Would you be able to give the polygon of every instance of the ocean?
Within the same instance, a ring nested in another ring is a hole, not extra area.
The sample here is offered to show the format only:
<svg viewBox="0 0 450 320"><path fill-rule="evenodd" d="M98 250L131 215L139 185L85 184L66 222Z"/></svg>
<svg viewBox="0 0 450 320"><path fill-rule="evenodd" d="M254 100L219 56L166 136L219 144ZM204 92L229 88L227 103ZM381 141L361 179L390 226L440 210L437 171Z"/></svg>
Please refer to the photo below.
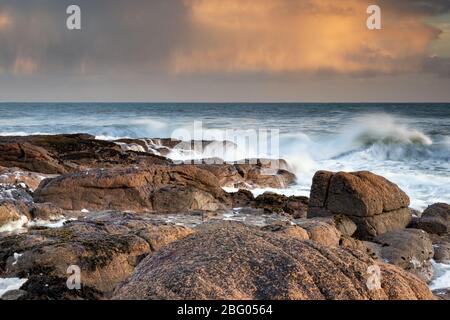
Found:
<svg viewBox="0 0 450 320"><path fill-rule="evenodd" d="M89 133L100 139L137 138L170 138L176 130L193 128L193 123L201 121L203 128L219 130L279 130L279 156L287 160L298 177L297 185L276 192L292 195L308 195L312 177L317 170L346 171L368 170L381 175L398 184L411 198L411 207L421 210L436 202L450 203L450 104L415 103L411 104L334 104L272 103L232 104L188 103L184 104L156 103L0 103L0 135L20 135L74 133ZM229 157L234 158L265 156L249 145ZM170 154L173 159L179 159L187 155ZM193 157L213 156L207 152ZM254 190L259 193L267 190Z"/></svg>

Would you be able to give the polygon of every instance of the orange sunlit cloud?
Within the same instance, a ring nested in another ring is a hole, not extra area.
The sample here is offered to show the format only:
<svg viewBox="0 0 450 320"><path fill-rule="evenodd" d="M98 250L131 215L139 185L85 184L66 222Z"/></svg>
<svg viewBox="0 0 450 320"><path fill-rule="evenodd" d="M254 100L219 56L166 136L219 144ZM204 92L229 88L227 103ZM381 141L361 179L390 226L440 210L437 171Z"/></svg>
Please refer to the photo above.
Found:
<svg viewBox="0 0 450 320"><path fill-rule="evenodd" d="M382 7L383 31L369 31L366 26L368 1L362 0L349 0L344 2L332 0L299 1L285 0L184 0L185 4L188 8L191 27L188 40L185 44L178 47L172 57L171 65L174 73L215 72L313 72L330 71L340 73L393 73L414 71L420 68L420 60L426 53L430 42L438 36L439 31L425 24L420 16L396 12Z"/></svg>
<svg viewBox="0 0 450 320"><path fill-rule="evenodd" d="M11 18L7 14L0 12L0 31L7 29L12 23L12 22Z"/></svg>

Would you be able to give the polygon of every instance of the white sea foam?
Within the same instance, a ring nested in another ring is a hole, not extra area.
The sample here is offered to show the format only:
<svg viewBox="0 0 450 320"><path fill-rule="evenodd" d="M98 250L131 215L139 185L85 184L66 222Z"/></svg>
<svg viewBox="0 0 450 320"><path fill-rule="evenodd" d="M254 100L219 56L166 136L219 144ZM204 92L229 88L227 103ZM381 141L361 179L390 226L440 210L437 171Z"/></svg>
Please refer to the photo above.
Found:
<svg viewBox="0 0 450 320"><path fill-rule="evenodd" d="M66 222L71 221L75 221L78 219L74 218L68 218L70 219L64 218L60 218L62 219L54 220L44 220L38 219L31 221L26 224L26 227L30 228L33 227L38 227L55 228L59 228L63 226Z"/></svg>
<svg viewBox="0 0 450 320"><path fill-rule="evenodd" d="M129 151L142 152L146 152L146 150L140 145L134 143L130 143L130 144L120 142L116 142L121 148L124 151Z"/></svg>
<svg viewBox="0 0 450 320"><path fill-rule="evenodd" d="M288 196L304 196L309 197L310 192L309 188L303 188L302 186L298 185L292 185L287 188L283 189L269 188L255 188L250 190L255 197L256 197L263 194L267 192L283 195ZM230 193L238 192L240 188L224 187L223 190Z"/></svg>
<svg viewBox="0 0 450 320"><path fill-rule="evenodd" d="M432 281L429 286L431 290L433 290L450 289L450 265L447 264L437 263L433 261L432 260L432 264L434 269L434 276Z"/></svg>
<svg viewBox="0 0 450 320"><path fill-rule="evenodd" d="M28 280L29 279L11 278L0 278L0 298L6 293L9 291L13 290L17 290L21 288Z"/></svg>
<svg viewBox="0 0 450 320"><path fill-rule="evenodd" d="M27 232L29 228L35 227L58 228L62 227L65 223L69 221L74 221L78 219L74 218L65 218L61 216L60 219L48 220L37 219L29 221L26 216L20 216L22 217L18 220L10 222L0 227L0 233L10 233L14 234Z"/></svg>
<svg viewBox="0 0 450 320"><path fill-rule="evenodd" d="M259 154L255 148L245 148L229 141L214 141L204 147L198 149L194 146L193 148L185 148L185 144L182 143L171 150L167 157L175 161L182 161L217 158L230 163L251 158L266 158L268 154Z"/></svg>
<svg viewBox="0 0 450 320"><path fill-rule="evenodd" d="M132 137L128 136L121 136L107 135L99 134L101 135L97 135L94 137L98 140L113 141L113 140L128 139Z"/></svg>
<svg viewBox="0 0 450 320"><path fill-rule="evenodd" d="M16 265L18 263L19 259L23 254L15 253L13 254L14 262L13 261L12 265Z"/></svg>
<svg viewBox="0 0 450 320"><path fill-rule="evenodd" d="M356 124L351 125L346 131L346 134L351 137L351 140L362 145L370 145L378 143L389 144L407 144L430 145L434 142L427 135L415 129L410 128L407 124L401 123L395 117L385 114L376 114L367 116L361 117L355 119Z"/></svg>
<svg viewBox="0 0 450 320"><path fill-rule="evenodd" d="M431 139L423 133L415 129L411 129L408 125L391 116L385 115L369 115L363 118L357 118L351 126L332 136L323 136L312 139L305 138L303 132L296 141L291 134L281 142L282 152L281 157L286 159L295 170L301 190L310 188L312 177L317 170L346 171L368 170L385 177L396 183L410 195L412 202L412 207L416 209L424 209L427 205L437 202L450 202L450 148L440 148L434 147Z"/></svg>
<svg viewBox="0 0 450 320"><path fill-rule="evenodd" d="M28 218L25 216L21 216L20 219L7 223L0 227L0 233L18 232L22 230L27 223L28 222Z"/></svg>
<svg viewBox="0 0 450 320"><path fill-rule="evenodd" d="M0 136L21 136L38 135L51 135L55 133L43 132L33 132L19 131L15 131L13 132L0 132Z"/></svg>

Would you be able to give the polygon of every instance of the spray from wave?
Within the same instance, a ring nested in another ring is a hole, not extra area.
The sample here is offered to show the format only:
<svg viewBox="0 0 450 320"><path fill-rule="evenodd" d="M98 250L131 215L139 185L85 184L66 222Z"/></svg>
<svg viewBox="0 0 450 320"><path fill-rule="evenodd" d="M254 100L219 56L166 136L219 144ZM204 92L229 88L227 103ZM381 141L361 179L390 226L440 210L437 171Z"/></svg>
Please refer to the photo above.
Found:
<svg viewBox="0 0 450 320"><path fill-rule="evenodd" d="M398 184L411 196L413 208L422 209L433 202L449 202L448 196L450 192L450 144L441 143L434 143L431 138L419 130L415 129L404 119L398 119L390 115L382 114L376 114L354 119L333 135L325 134L314 137L309 137L302 133L295 135L291 134L282 137L281 148L282 152L281 157L285 158L293 167L298 178L299 184L298 188L304 191L309 189L314 173L319 170L342 171L349 171L368 170L384 176ZM436 172L436 168L440 169L442 173Z"/></svg>
<svg viewBox="0 0 450 320"><path fill-rule="evenodd" d="M362 145L383 144L405 144L426 145L430 145L433 143L431 139L423 133L417 130L409 128L407 125L399 123L394 117L387 115L380 115L382 114L363 118L357 119L357 125L352 130L353 140L357 143Z"/></svg>
<svg viewBox="0 0 450 320"><path fill-rule="evenodd" d="M322 150L321 154L323 158L332 158L336 159L363 151L370 151L370 155L379 160L383 159L388 160L396 160L400 157L404 158L406 153L410 153L414 154L414 149L419 154L433 144L432 139L418 130L409 128L406 124L400 122L390 115L379 114L375 115L369 115L362 118L356 118L349 124L335 137L326 137L326 141L319 141L317 147Z"/></svg>
<svg viewBox="0 0 450 320"><path fill-rule="evenodd" d="M377 114L355 119L336 134L320 136L313 140L302 133L298 135L298 139L293 140L291 134L281 142L284 155L295 163L300 162L296 159L319 162L326 160L348 160L357 161L390 160L399 161L449 158L449 149L434 148L432 139L422 132L411 128L406 123L401 123L393 116L382 114Z"/></svg>

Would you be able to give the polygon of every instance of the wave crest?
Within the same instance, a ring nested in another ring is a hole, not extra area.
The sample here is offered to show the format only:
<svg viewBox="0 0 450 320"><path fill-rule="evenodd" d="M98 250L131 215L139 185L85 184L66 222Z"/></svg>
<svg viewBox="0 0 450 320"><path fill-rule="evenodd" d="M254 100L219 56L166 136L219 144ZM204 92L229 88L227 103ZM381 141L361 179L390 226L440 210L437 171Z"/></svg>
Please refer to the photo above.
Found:
<svg viewBox="0 0 450 320"><path fill-rule="evenodd" d="M406 144L423 145L425 146L434 144L433 143L432 139L422 132L415 129L411 129L407 125L399 123L394 117L387 115L375 115L360 119L355 126L352 126L350 134L354 143L360 146L368 146L376 144Z"/></svg>

